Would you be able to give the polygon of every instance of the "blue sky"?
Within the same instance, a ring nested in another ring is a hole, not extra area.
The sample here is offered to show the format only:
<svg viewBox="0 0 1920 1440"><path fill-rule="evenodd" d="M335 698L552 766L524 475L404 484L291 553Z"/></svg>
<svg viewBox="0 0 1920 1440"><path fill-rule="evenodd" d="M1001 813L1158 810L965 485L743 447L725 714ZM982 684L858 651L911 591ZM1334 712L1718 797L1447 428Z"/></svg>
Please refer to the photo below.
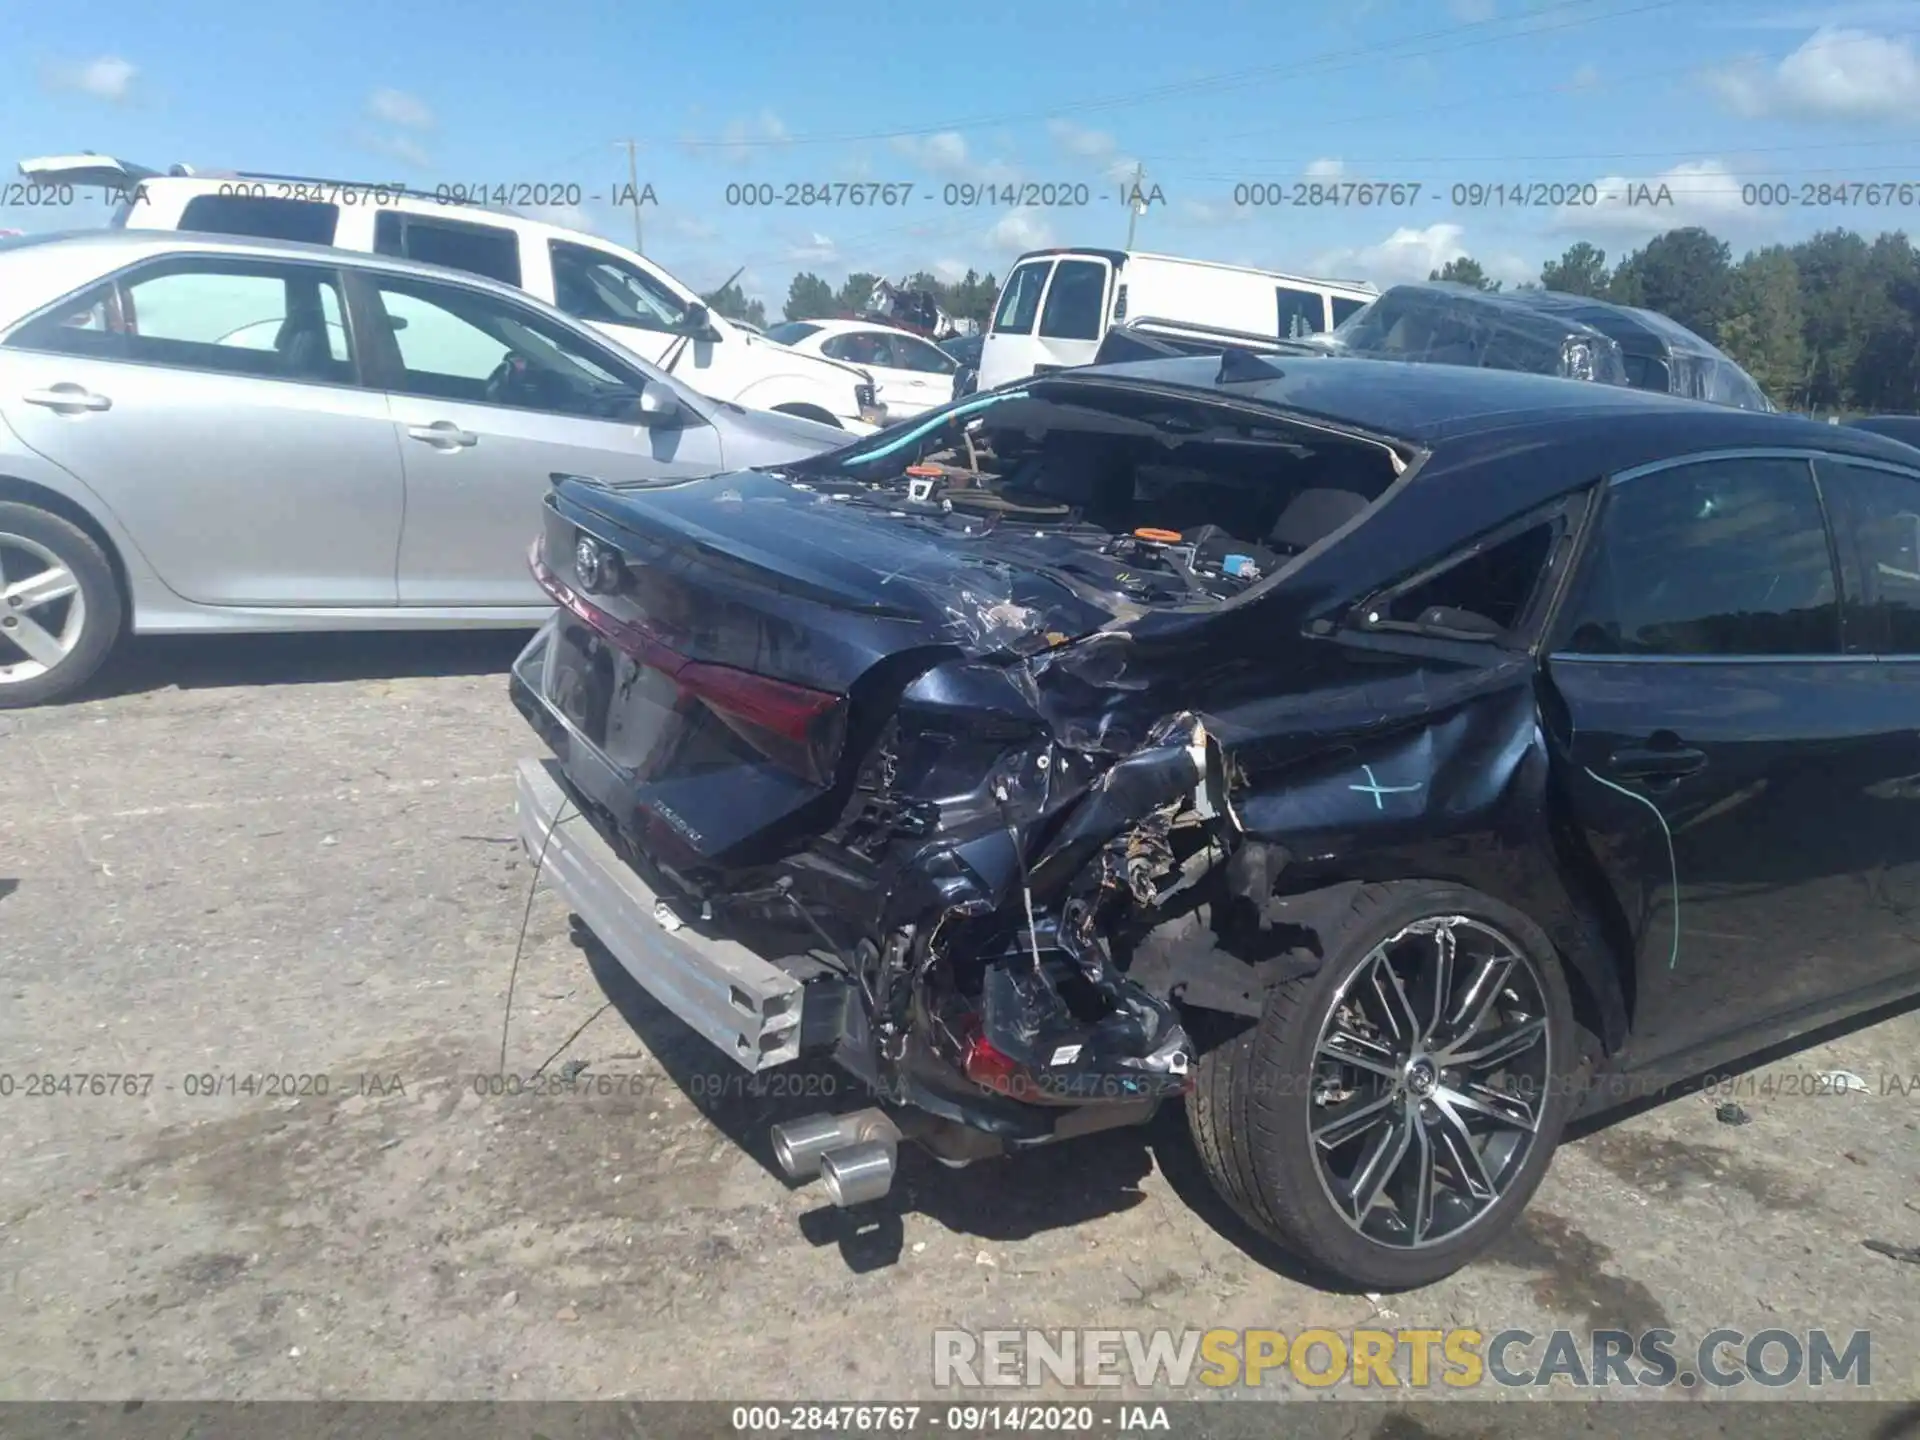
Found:
<svg viewBox="0 0 1920 1440"><path fill-rule="evenodd" d="M424 0L269 6L98 0L87 6L14 6L0 77L0 161L87 149L135 160L440 185L541 183L579 187L580 204L550 215L631 242L631 216L606 203L627 172L621 137L639 139L639 171L660 202L645 212L646 253L702 289L746 266L742 284L777 312L793 272L994 270L1038 244L1123 244L1130 217L1116 186L1139 165L1163 198L1138 219L1137 247L1392 283L1467 252L1511 282L1581 238L1617 255L1673 224L1703 223L1741 250L1829 227L1920 230L1920 0L1795 5L1749 0L997 0L892 7L850 0L709 0L699 5ZM895 208L729 206L728 186L857 180L913 183L915 198ZM1235 186L1315 180L1402 182L1401 203L1236 206ZM1744 185L1909 182L1907 206L1747 205ZM1085 182L1095 202L1084 208L948 207L945 185ZM1598 207L1454 205L1454 185L1589 184L1604 197ZM0 225L33 230L98 224L105 212L93 195L70 209L5 207ZM1670 204L1625 205L1626 181L1666 186Z"/></svg>

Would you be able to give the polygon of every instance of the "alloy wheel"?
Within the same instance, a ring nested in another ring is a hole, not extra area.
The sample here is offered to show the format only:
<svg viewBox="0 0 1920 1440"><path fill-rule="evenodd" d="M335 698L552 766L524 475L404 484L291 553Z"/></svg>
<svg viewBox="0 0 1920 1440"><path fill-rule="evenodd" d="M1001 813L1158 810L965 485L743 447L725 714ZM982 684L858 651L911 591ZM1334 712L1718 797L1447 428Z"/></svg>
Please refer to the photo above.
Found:
<svg viewBox="0 0 1920 1440"><path fill-rule="evenodd" d="M80 643L87 621L85 596L73 571L51 549L27 537L0 531L0 684L18 683L40 677L64 661Z"/></svg>
<svg viewBox="0 0 1920 1440"><path fill-rule="evenodd" d="M1486 922L1455 915L1419 920L1374 947L1337 991L1316 1040L1306 1109L1316 1170L1332 1205L1349 1226L1376 1244L1417 1249L1456 1238L1488 1214L1521 1173L1545 1112L1551 1058L1545 991L1538 969L1521 945Z"/></svg>

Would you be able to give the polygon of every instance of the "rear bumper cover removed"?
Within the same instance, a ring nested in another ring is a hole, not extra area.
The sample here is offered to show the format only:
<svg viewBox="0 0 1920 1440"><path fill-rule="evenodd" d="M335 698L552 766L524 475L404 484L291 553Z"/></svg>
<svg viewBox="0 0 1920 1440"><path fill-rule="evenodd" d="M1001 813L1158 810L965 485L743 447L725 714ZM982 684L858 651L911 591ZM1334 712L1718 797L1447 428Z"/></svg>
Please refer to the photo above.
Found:
<svg viewBox="0 0 1920 1440"><path fill-rule="evenodd" d="M669 916L659 919L660 897L628 866L567 796L554 761L531 758L520 761L516 779L516 817L519 840L546 880L630 975L656 1000L751 1073L762 1071L798 1058L803 1014L802 983L736 942L705 936Z"/></svg>

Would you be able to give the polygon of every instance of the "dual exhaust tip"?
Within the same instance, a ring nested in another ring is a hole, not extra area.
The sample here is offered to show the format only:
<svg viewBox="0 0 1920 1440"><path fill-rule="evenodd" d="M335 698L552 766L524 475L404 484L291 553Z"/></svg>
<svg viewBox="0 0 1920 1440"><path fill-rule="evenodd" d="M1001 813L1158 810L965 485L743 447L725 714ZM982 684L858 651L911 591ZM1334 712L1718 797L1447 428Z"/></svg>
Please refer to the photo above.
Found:
<svg viewBox="0 0 1920 1440"><path fill-rule="evenodd" d="M871 1108L844 1115L816 1115L772 1127L771 1136L775 1157L786 1175L796 1179L821 1178L833 1204L841 1208L877 1201L889 1194L897 1167L898 1149L902 1138L899 1129L882 1110Z"/></svg>

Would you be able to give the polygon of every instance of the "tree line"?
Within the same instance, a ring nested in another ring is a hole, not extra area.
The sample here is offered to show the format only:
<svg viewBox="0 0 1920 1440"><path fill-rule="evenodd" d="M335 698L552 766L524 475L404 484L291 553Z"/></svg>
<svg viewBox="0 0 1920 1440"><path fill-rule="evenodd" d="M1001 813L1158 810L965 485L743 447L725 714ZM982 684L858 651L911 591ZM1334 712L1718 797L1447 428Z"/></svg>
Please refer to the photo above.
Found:
<svg viewBox="0 0 1920 1440"><path fill-rule="evenodd" d="M1763 246L1735 262L1729 245L1701 227L1685 227L1663 233L1611 265L1605 252L1583 240L1544 265L1538 281L1519 286L1583 295L1659 311L1718 345L1744 367L1780 407L1823 415L1868 412L1920 413L1920 257L1904 232L1883 233L1872 239L1846 228L1823 231L1798 244ZM1499 290L1476 261L1463 255L1429 276Z"/></svg>
<svg viewBox="0 0 1920 1440"><path fill-rule="evenodd" d="M783 310L784 319L792 321L837 316L866 309L873 290L883 276L856 270L837 289L812 272L794 275ZM990 317L1000 284L990 271L983 275L970 269L960 281L947 283L927 272L916 272L897 282L900 290L931 292L943 311L958 320L973 319L983 328ZM764 303L748 299L737 284L731 284L703 298L712 310L724 316L764 327L768 322Z"/></svg>
<svg viewBox="0 0 1920 1440"><path fill-rule="evenodd" d="M1660 311L1716 344L1738 361L1781 408L1818 414L1872 412L1920 413L1920 256L1903 231L1872 237L1845 228L1823 231L1798 244L1764 246L1735 261L1730 246L1701 227L1668 230L1611 263L1605 251L1585 241L1573 244L1520 289L1540 288L1598 298ZM856 271L837 289L813 273L794 275L783 311L789 321L830 316L864 309L878 276ZM996 276L969 270L961 281L946 283L923 271L905 277L900 288L931 291L947 314L986 325L998 293ZM731 285L707 300L719 313L764 326L766 308ZM1499 290L1478 262L1464 255L1429 276Z"/></svg>

